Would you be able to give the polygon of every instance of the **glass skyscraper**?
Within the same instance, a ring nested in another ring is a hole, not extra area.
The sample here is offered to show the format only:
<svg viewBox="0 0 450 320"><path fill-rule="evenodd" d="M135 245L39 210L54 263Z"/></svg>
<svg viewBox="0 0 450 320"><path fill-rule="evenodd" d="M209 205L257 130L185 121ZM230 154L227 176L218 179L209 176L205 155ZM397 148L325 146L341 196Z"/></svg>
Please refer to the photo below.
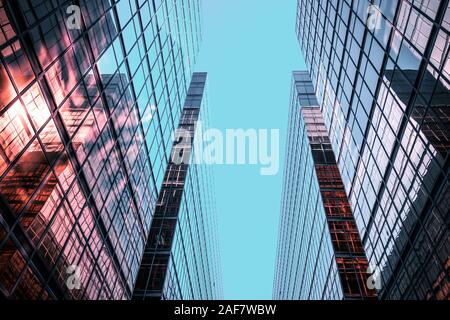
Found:
<svg viewBox="0 0 450 320"><path fill-rule="evenodd" d="M307 72L294 72L293 86L289 119L285 172L276 270L273 295L275 299L291 300L356 299L372 299L376 297L376 292L373 287L369 266L336 162L321 112L315 94L314 86Z"/></svg>
<svg viewBox="0 0 450 320"><path fill-rule="evenodd" d="M216 237L217 231L214 202L211 195L210 167L191 163L196 157L194 140L196 134L204 134L196 124L207 119L207 115L204 111L206 103L203 98L207 77L206 73L194 73L192 81L190 85L178 128L175 134L175 141L158 200L141 266L133 296L134 299L173 299L180 300L193 299L198 300L217 299L222 296L221 277Z"/></svg>
<svg viewBox="0 0 450 320"><path fill-rule="evenodd" d="M172 147L172 136L180 120L200 40L200 1L91 0L69 1L0 0L0 292L0 296L17 299L128 299L132 296ZM211 239L199 238L208 249L195 253L198 260L204 259L204 267L217 258L214 235L208 234ZM208 188L193 169L189 174L192 180L185 192L191 192L185 199L203 198L199 190ZM221 287L216 270L207 284L203 278L190 278L194 286ZM192 208L194 201L186 201L185 220L194 219L197 209ZM190 257L193 244L187 240L178 250ZM183 279L172 279L168 284L175 288L175 281L185 285L187 274L182 270ZM177 254L172 264L184 269L183 262L177 262ZM174 289L173 297L187 289ZM203 221L198 220L198 228L203 227Z"/></svg>
<svg viewBox="0 0 450 320"><path fill-rule="evenodd" d="M398 0L392 1L342 0L334 1L300 0L298 4L297 33L312 79L313 86L343 183L369 265L379 277L377 286L379 299L449 299L450 238L449 223L450 202L449 165L450 119L449 115L450 63L450 6L448 0L432 1L414 1ZM305 246L307 242L293 243L288 242L279 246Z"/></svg>

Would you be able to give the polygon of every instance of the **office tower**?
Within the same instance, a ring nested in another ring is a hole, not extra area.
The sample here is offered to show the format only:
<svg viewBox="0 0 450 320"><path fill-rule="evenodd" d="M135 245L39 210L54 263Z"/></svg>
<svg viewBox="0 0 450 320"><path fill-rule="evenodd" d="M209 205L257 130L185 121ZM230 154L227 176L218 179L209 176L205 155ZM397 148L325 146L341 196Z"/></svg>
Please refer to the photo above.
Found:
<svg viewBox="0 0 450 320"><path fill-rule="evenodd" d="M371 299L376 298L372 276L345 190L341 178L323 119L308 72L294 72L292 101L290 109L283 196L274 291L274 298L291 300L344 299Z"/></svg>
<svg viewBox="0 0 450 320"><path fill-rule="evenodd" d="M370 265L377 269L380 274L378 295L380 299L449 299L450 238L449 223L449 143L450 139L449 122L450 55L449 51L450 13L449 1L376 1L312 1L298 1L297 34L316 92L327 130L361 239Z"/></svg>
<svg viewBox="0 0 450 320"><path fill-rule="evenodd" d="M172 134L177 126L191 76L200 38L199 1L185 1L87 0L75 1L51 1L0 0L0 296L13 299L130 299L132 295L172 144Z"/></svg>
<svg viewBox="0 0 450 320"><path fill-rule="evenodd" d="M204 134L197 131L197 122L201 120L205 103L203 97L206 81L207 73L194 73L180 121L175 137L175 141L158 200L133 297L135 299L174 299L179 300L194 299L198 300L215 299L221 297L220 268L217 264L218 260L218 251L216 239L214 203L210 199L211 188L208 170L204 165L190 164L195 152L194 138L196 134Z"/></svg>

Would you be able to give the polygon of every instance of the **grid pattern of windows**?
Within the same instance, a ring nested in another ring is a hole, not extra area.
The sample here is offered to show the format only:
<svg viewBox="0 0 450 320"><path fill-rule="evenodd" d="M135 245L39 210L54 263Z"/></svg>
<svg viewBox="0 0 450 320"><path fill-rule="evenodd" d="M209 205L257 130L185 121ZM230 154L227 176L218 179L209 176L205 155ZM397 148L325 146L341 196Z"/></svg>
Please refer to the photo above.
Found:
<svg viewBox="0 0 450 320"><path fill-rule="evenodd" d="M376 291L369 287L370 282L369 278L374 276L370 272L368 263L350 206L337 165L320 108L317 105L313 107L302 107L301 111L306 127L318 181L333 245L344 295L344 299L370 299L376 297Z"/></svg>
<svg viewBox="0 0 450 320"><path fill-rule="evenodd" d="M306 124L300 108L318 105L308 73L298 72L294 75L289 121L283 191L276 268L273 293L274 299L287 300L331 299L335 300L344 299L344 293L339 276L338 266L325 210L329 210L324 203L319 184L318 176L315 169L315 161L309 139Z"/></svg>
<svg viewBox="0 0 450 320"><path fill-rule="evenodd" d="M133 295L133 299L156 299L197 300L218 299L222 297L221 274L219 265L220 261L217 238L217 225L215 203L212 192L212 183L211 174L207 167L191 163L195 152L194 139L196 134L204 134L195 130L198 121L207 122L206 103L203 99L206 81L207 73L194 73L179 124L178 129L189 132L189 137L185 134L179 137L175 136L171 159L167 168L163 186L160 193L146 248Z"/></svg>
<svg viewBox="0 0 450 320"><path fill-rule="evenodd" d="M213 166L197 162L192 159L203 157L202 150L196 150L194 143L191 156L191 161L195 162L190 165L185 182L183 197L179 213L178 226L175 232L173 248L162 299L191 300L223 299L223 284L220 253L218 239L218 229L217 212L215 200L214 170ZM201 103L198 121L202 122L202 130L207 130L210 122L207 91L201 96L191 89L200 87L202 80L202 75L198 81L193 81L185 105L188 107L197 106ZM204 135L197 125L195 134ZM190 109L189 117L196 113L195 109ZM185 126L190 129L190 121Z"/></svg>
<svg viewBox="0 0 450 320"><path fill-rule="evenodd" d="M0 290L0 295L11 298L53 299L57 298L80 299L126 299L131 297L151 223L158 193L162 183L170 154L171 136L179 120L200 38L200 0L150 0L0 0ZM68 14L68 7L77 4L81 15ZM75 29L69 22L74 19L80 23Z"/></svg>
<svg viewBox="0 0 450 320"><path fill-rule="evenodd" d="M317 92L319 102L332 145L369 262L381 272L381 289L378 295L384 299L448 299L450 292L449 270L450 258L449 202L450 92L450 5L448 0L431 1L427 0L330 1L298 0L297 34Z"/></svg>

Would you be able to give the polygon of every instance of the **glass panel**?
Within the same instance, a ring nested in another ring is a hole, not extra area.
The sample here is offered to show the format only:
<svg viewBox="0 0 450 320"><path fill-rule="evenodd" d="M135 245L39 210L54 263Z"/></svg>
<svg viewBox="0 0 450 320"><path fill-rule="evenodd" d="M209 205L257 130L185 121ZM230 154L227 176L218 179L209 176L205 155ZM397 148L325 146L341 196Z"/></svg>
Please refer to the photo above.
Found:
<svg viewBox="0 0 450 320"><path fill-rule="evenodd" d="M4 173L4 171L9 164L23 149L31 139L33 132L22 105L19 100L10 107L0 118L0 175Z"/></svg>
<svg viewBox="0 0 450 320"><path fill-rule="evenodd" d="M1 62L0 63L0 89L1 87L0 96L0 112L16 95L16 93L13 87L8 75Z"/></svg>
<svg viewBox="0 0 450 320"><path fill-rule="evenodd" d="M49 107L45 101L41 91L38 84L36 82L22 97L26 108L33 123L36 129L39 130L45 123L49 119L50 115Z"/></svg>
<svg viewBox="0 0 450 320"><path fill-rule="evenodd" d="M11 74L11 76L20 92L33 80L34 76L30 63L27 57L21 47L19 41L15 41L12 45L6 47L1 53L4 58L9 71Z"/></svg>

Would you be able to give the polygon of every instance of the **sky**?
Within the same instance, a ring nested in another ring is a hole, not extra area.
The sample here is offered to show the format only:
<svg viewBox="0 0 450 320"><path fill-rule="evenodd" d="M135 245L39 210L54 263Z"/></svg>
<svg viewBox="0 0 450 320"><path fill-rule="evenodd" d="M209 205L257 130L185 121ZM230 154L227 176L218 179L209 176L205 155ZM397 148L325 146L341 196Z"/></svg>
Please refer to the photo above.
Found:
<svg viewBox="0 0 450 320"><path fill-rule="evenodd" d="M208 104L211 127L222 130L231 129L280 129L280 166L278 174L273 176L260 176L260 166L248 165L218 165L214 167L218 216L225 299L271 299L275 264L283 175L285 142L290 98L292 71L306 69L295 34L296 0L203 0L203 39L195 70L208 72Z"/></svg>

